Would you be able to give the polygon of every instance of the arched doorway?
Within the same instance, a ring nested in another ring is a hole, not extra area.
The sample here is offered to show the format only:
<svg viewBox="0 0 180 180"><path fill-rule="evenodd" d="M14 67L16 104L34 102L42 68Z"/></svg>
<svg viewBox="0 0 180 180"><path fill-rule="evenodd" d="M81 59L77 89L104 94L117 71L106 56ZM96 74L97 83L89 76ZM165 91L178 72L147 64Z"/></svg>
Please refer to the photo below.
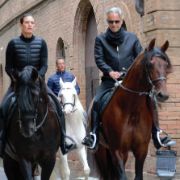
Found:
<svg viewBox="0 0 180 180"><path fill-rule="evenodd" d="M85 46L85 66L86 84L86 107L88 108L90 103L96 92L96 89L99 84L99 72L94 60L94 46L95 38L97 34L97 29L96 22L93 10L92 8L91 10L88 17L86 33Z"/></svg>
<svg viewBox="0 0 180 180"><path fill-rule="evenodd" d="M75 65L75 67L79 73L79 79L81 80L80 85L81 83L81 94L80 94L82 102L85 108L87 109L92 98L93 97L98 83L99 73L94 61L94 41L95 37L97 34L97 25L96 23L94 11L90 1L88 0L81 0L78 5L75 17L74 24L74 29L73 42L74 47L73 49L75 53L74 54L74 60L78 62Z"/></svg>
<svg viewBox="0 0 180 180"><path fill-rule="evenodd" d="M96 66L94 59L94 44L95 38L97 34L97 26L94 11L92 6L89 0L81 0L77 8L77 9L74 22L74 33L73 37L74 55L74 59L78 61L77 62L78 66L76 66L77 69L80 74L79 79L81 79L81 92L80 96L82 97L81 101L86 109L88 109L90 101L91 101L95 93L96 88L99 83L99 72ZM88 161L90 165L91 169L91 175L96 176L96 166L91 153L88 153Z"/></svg>
<svg viewBox="0 0 180 180"><path fill-rule="evenodd" d="M57 59L62 57L65 58L65 54L64 43L62 39L63 38L59 38L57 43L56 52L56 57Z"/></svg>

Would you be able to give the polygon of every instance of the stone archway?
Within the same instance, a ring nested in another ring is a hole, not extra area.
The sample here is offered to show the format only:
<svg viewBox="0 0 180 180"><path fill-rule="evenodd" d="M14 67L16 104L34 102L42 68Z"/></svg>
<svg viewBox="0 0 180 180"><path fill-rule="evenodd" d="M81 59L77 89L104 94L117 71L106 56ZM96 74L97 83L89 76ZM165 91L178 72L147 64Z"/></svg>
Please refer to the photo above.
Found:
<svg viewBox="0 0 180 180"><path fill-rule="evenodd" d="M97 29L94 12L93 13L93 8L89 14L87 26L86 32L85 47L85 66L86 82L86 107L89 107L89 105L93 98L96 92L96 89L99 84L99 72L94 60L94 46L95 38L97 34Z"/></svg>
<svg viewBox="0 0 180 180"><path fill-rule="evenodd" d="M90 102L95 93L95 90L98 84L99 80L99 73L94 61L94 40L97 34L97 28L96 21L93 8L89 0L81 0L78 6L75 17L74 26L74 36L73 40L75 60L76 58L78 62L78 66L77 68L81 75L81 96L84 101L84 105L88 108Z"/></svg>
<svg viewBox="0 0 180 180"><path fill-rule="evenodd" d="M99 72L95 64L94 57L94 41L97 34L97 26L94 11L92 6L89 0L81 0L78 6L75 17L74 26L74 37L73 41L74 51L74 57L78 62L78 66L75 68L77 68L79 73L80 73L81 87L81 96L84 107L87 109L91 100L94 95L96 87L99 83ZM91 175L96 176L96 168L95 163L93 160L92 154L88 153L88 161L90 165L90 167L94 167L91 170Z"/></svg>

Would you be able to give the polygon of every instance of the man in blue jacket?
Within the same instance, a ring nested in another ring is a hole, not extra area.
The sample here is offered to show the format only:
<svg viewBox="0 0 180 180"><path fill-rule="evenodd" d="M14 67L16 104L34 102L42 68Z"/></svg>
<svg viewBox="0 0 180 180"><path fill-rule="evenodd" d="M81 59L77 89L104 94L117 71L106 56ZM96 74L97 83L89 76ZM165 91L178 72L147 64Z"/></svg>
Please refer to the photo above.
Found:
<svg viewBox="0 0 180 180"><path fill-rule="evenodd" d="M55 73L49 77L47 84L49 88L53 91L53 93L57 96L61 87L60 88L60 84L59 81L61 77L63 81L64 82L72 82L75 78L75 76L70 72L66 71L66 69L65 60L62 58L60 58L56 60L56 73ZM75 88L76 89L78 96L80 93L80 88L77 82Z"/></svg>

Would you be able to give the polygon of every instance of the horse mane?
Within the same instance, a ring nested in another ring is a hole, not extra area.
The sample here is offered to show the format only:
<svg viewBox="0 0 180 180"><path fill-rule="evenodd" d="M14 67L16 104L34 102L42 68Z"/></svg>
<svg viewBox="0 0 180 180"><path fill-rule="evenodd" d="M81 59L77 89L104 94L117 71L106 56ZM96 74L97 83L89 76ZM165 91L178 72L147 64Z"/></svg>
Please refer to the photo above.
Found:
<svg viewBox="0 0 180 180"><path fill-rule="evenodd" d="M76 92L75 97L75 105L79 110L84 111L83 107L80 101L78 94Z"/></svg>
<svg viewBox="0 0 180 180"><path fill-rule="evenodd" d="M40 75L39 77L39 82L41 91L40 92L40 98L41 96L47 105L49 102L50 102L48 96L47 88L46 84L44 80Z"/></svg>
<svg viewBox="0 0 180 180"><path fill-rule="evenodd" d="M145 70L146 68L144 67L149 67L150 65L150 61L148 61L145 57L145 56L144 52L143 52L139 54L129 68L125 77L123 80L123 84L129 81L132 81L132 78L136 78L138 75L138 80L142 82L146 82L147 81L146 76L146 70Z"/></svg>
<svg viewBox="0 0 180 180"><path fill-rule="evenodd" d="M32 66L26 66L22 71L18 73L18 76L16 82L16 89L15 94L16 92L18 107L22 110L20 111L25 112L34 111L35 109L35 105L36 105L34 101L36 97L37 102L40 95L47 104L48 101L47 92L44 80L39 76L37 70Z"/></svg>

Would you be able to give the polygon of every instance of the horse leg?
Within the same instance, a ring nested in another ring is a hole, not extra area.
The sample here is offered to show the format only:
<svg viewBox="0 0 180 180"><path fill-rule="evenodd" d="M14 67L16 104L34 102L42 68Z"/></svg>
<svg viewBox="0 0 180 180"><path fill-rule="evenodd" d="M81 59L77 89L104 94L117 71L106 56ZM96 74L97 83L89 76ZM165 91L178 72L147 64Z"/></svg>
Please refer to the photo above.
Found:
<svg viewBox="0 0 180 180"><path fill-rule="evenodd" d="M32 180L32 167L31 162L26 161L25 159L21 159L19 163L21 171L24 177L24 179L28 180Z"/></svg>
<svg viewBox="0 0 180 180"><path fill-rule="evenodd" d="M20 169L19 164L19 163L10 157L5 153L3 160L3 164L5 173L8 179L9 180L24 180L24 178Z"/></svg>
<svg viewBox="0 0 180 180"><path fill-rule="evenodd" d="M143 168L145 159L147 155L148 147L143 147L143 144L141 149L140 147L137 151L133 152L135 157L135 180L143 180Z"/></svg>
<svg viewBox="0 0 180 180"><path fill-rule="evenodd" d="M125 163L127 159L128 153L120 153L119 151L115 151L115 156L112 157L116 157L116 160L114 161L118 161L117 171L119 178L119 180L127 180L127 178L125 170Z"/></svg>
<svg viewBox="0 0 180 180"><path fill-rule="evenodd" d="M84 172L85 178L87 180L89 176L90 172L90 170L87 160L87 154L86 150L84 146L82 146L82 147L76 150L76 152L77 152L81 162L84 168Z"/></svg>
<svg viewBox="0 0 180 180"><path fill-rule="evenodd" d="M70 170L68 164L68 160L67 155L63 155L60 149L59 154L59 167L57 167L55 168L56 174L59 174L59 170L60 172L60 176L62 180L69 180L70 178Z"/></svg>
<svg viewBox="0 0 180 180"><path fill-rule="evenodd" d="M45 159L41 160L39 163L41 167L42 171L41 169L41 180L49 180L52 172L55 165L56 159L56 155L52 155L51 159L50 157L49 160Z"/></svg>

